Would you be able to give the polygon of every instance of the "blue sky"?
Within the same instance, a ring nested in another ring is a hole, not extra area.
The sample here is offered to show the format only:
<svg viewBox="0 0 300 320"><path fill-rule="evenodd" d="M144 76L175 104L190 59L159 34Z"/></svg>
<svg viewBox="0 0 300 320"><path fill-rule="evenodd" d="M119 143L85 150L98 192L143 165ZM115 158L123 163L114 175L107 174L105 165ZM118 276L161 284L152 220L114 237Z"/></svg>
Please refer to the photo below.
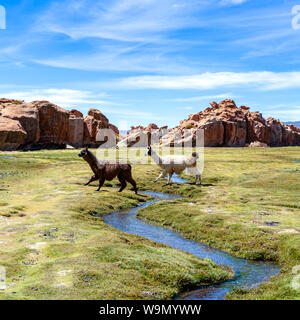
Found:
<svg viewBox="0 0 300 320"><path fill-rule="evenodd" d="M297 24L297 14L300 1L252 0L72 0L65 1L41 0L0 1L6 12L6 29L0 29L0 96L28 101L46 99L68 109L76 108L86 114L90 107L100 108L112 122L124 129L131 125L146 125L150 122L173 127L190 114L198 112L207 107L210 101L231 98L239 105L249 105L253 111L260 110L265 117L273 116L284 121L300 121L300 29Z"/></svg>

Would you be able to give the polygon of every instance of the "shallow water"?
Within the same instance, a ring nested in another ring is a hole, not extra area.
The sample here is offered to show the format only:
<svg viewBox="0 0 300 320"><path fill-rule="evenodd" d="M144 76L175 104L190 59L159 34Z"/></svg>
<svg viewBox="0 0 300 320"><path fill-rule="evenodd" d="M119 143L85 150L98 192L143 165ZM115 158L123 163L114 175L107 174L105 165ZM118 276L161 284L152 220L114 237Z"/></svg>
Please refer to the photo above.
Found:
<svg viewBox="0 0 300 320"><path fill-rule="evenodd" d="M293 160L295 161L292 162L299 163L300 163L300 161Z"/></svg>
<svg viewBox="0 0 300 320"><path fill-rule="evenodd" d="M171 179L172 182L175 183L180 183L184 184L185 183L190 183L188 182L187 181L182 179L176 174L174 174Z"/></svg>
<svg viewBox="0 0 300 320"><path fill-rule="evenodd" d="M254 262L244 259L234 257L227 253L210 247L195 241L186 239L176 232L155 225L151 225L136 218L136 214L139 209L144 208L163 200L172 200L180 198L179 196L160 193L158 192L142 192L155 198L155 199L137 207L125 211L113 213L104 217L104 222L116 228L125 232L141 236L156 242L170 246L176 249L182 250L201 258L208 258L218 264L228 265L235 270L235 279L229 280L217 285L204 286L192 291L179 295L174 299L193 300L220 300L225 298L226 293L235 288L251 288L256 287L262 283L267 281L273 276L277 275L280 271L279 266L270 263L262 262Z"/></svg>

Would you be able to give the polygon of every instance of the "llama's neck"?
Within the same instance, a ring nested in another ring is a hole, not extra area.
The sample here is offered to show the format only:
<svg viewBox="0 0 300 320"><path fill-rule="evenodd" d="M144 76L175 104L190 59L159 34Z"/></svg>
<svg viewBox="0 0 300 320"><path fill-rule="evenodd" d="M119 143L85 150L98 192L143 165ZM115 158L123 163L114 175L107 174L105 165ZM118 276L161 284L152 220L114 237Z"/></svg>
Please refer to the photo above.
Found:
<svg viewBox="0 0 300 320"><path fill-rule="evenodd" d="M158 153L156 153L152 148L151 150L151 156L155 163L159 165L160 164L162 164L162 159Z"/></svg>
<svg viewBox="0 0 300 320"><path fill-rule="evenodd" d="M85 157L85 161L87 161L90 167L95 174L97 173L98 166L99 162L95 155L92 152L88 151L88 155L89 156Z"/></svg>

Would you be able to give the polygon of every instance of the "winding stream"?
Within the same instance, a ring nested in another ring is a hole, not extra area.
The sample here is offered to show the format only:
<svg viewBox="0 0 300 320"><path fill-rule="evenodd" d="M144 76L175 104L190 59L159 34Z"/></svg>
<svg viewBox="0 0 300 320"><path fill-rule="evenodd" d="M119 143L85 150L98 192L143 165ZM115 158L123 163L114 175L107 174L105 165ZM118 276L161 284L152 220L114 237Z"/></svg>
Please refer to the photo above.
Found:
<svg viewBox="0 0 300 320"><path fill-rule="evenodd" d="M136 214L139 209L144 208L163 200L172 200L180 198L179 196L160 193L158 192L142 192L153 197L155 199L135 208L130 209L125 211L117 212L104 216L104 222L115 228L125 232L141 236L161 244L167 245L176 249L182 250L201 258L208 258L218 264L228 265L235 270L235 278L219 284L199 287L198 289L183 293L175 297L175 299L186 300L221 300L225 298L226 293L235 288L253 288L258 286L262 283L268 281L272 277L278 274L280 270L279 266L265 262L256 262L245 259L233 257L228 253L215 249L195 241L186 239L178 233L155 225L151 225L136 218ZM176 176L171 180L176 183L187 183L185 181Z"/></svg>

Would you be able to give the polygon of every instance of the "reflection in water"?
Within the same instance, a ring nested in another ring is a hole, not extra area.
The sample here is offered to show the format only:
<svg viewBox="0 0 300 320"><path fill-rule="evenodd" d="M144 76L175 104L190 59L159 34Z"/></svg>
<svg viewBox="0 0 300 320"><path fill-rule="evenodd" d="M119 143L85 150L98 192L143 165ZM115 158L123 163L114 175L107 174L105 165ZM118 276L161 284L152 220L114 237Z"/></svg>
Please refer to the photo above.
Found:
<svg viewBox="0 0 300 320"><path fill-rule="evenodd" d="M183 238L179 233L157 226L151 225L137 219L136 214L139 209L147 207L157 202L164 200L172 200L180 198L179 196L166 194L155 192L143 192L146 194L154 197L156 199L146 203L138 207L124 211L113 213L104 217L104 222L122 231L144 237L156 242L170 246L176 249L179 249L201 258L208 258L218 264L222 264L232 267L235 272L235 278L216 285L204 286L197 289L178 296L174 299L197 300L217 300L224 299L226 293L235 288L251 288L256 287L262 283L267 281L273 276L277 275L280 271L279 266L270 263L262 262L253 262L245 259L233 257L228 253L215 249L195 241ZM187 181L180 179L184 184Z"/></svg>

